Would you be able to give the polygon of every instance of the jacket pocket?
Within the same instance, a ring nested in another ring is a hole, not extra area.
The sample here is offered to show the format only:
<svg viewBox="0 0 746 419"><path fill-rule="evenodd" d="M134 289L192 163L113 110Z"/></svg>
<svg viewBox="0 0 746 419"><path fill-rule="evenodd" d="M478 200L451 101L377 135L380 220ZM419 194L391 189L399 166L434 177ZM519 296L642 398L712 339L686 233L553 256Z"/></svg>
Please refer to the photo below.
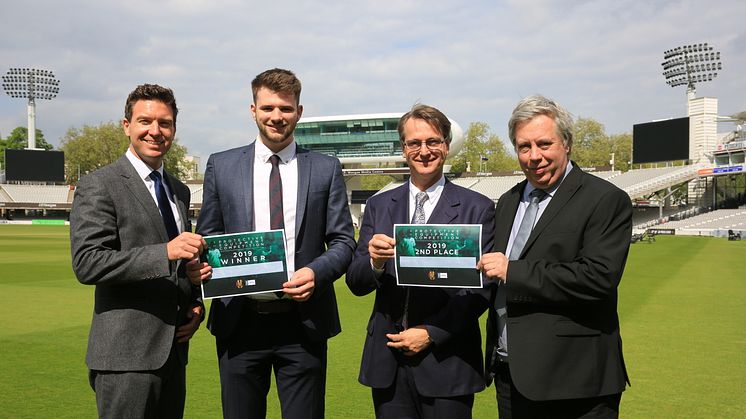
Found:
<svg viewBox="0 0 746 419"><path fill-rule="evenodd" d="M597 336L601 334L599 330L579 324L569 320L561 320L556 322L554 326L555 332L557 336L565 336L569 337L574 336Z"/></svg>

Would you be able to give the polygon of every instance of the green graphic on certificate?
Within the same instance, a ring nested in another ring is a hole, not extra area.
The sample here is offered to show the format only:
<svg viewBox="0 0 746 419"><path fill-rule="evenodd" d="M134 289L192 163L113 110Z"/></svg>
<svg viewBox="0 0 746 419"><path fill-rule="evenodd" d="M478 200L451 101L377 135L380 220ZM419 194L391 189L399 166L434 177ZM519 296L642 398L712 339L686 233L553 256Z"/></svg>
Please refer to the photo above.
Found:
<svg viewBox="0 0 746 419"><path fill-rule="evenodd" d="M482 288L481 273L475 269L481 253L481 225L431 224L395 224L394 229L394 237L396 241L395 257L397 285L412 286Z"/></svg>
<svg viewBox="0 0 746 419"><path fill-rule="evenodd" d="M202 284L202 292L205 299L270 292L282 290L282 284L288 280L287 263L285 249L284 230L272 230L270 231L218 235L206 237L207 249L201 256L201 261L206 262L213 268L212 278Z"/></svg>

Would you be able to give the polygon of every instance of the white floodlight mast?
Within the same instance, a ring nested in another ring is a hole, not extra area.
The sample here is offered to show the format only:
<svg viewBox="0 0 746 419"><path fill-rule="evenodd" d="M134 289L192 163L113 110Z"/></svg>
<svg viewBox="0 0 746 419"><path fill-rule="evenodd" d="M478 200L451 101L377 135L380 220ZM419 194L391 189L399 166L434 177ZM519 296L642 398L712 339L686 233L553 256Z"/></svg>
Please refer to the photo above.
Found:
<svg viewBox="0 0 746 419"><path fill-rule="evenodd" d="M664 52L663 74L666 79L666 83L673 87L683 85L687 85L687 95L690 100L696 98L696 88L695 83L710 81L717 77L717 71L722 70L722 63L720 60L720 52L713 51L713 47L705 43L681 46L671 49Z"/></svg>
<svg viewBox="0 0 746 419"><path fill-rule="evenodd" d="M50 100L54 98L59 91L59 80L56 79L52 71L26 68L12 68L2 77L3 83L3 87L6 93L13 98L27 98L28 136L28 149L36 149L35 122L36 111L35 106L35 101L37 98Z"/></svg>

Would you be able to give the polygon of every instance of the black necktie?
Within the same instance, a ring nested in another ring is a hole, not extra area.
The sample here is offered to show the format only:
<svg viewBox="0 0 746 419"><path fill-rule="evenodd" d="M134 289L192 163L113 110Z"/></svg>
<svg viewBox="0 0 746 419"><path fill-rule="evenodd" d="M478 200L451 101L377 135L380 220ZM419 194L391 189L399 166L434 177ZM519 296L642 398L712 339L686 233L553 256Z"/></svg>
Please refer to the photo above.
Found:
<svg viewBox="0 0 746 419"><path fill-rule="evenodd" d="M162 181L160 173L158 171L154 171L148 176L154 181L156 194L158 205L169 239L170 240L174 239L179 233L171 206L164 187Z"/></svg>
<svg viewBox="0 0 746 419"><path fill-rule="evenodd" d="M277 229L284 229L284 222L282 188L282 183L278 166L280 158L276 155L272 155L269 159L272 165L269 180L269 192L270 214L270 228L274 230Z"/></svg>

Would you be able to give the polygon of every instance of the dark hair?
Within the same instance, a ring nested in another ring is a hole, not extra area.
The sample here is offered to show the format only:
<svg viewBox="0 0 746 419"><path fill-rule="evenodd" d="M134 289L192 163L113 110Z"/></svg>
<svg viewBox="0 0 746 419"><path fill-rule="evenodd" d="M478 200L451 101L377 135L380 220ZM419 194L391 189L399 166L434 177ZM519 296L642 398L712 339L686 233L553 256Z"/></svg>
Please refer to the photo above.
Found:
<svg viewBox="0 0 746 419"><path fill-rule="evenodd" d="M450 120L439 110L431 106L420 104L415 104L410 111L404 114L399 120L397 128L400 140L403 144L405 140L404 135L404 126L409 119L418 119L423 120L442 135L447 145L450 145L452 139L451 126Z"/></svg>
<svg viewBox="0 0 746 419"><path fill-rule="evenodd" d="M275 92L284 93L292 93L296 100L296 104L300 104L301 82L292 71L278 68L274 68L263 72L256 76L251 83L253 99L256 103L257 91L263 87Z"/></svg>
<svg viewBox="0 0 746 419"><path fill-rule="evenodd" d="M541 95L536 94L522 99L517 105L513 111L508 123L509 133L509 137L514 147L516 142L516 132L518 125L527 122L540 115L544 115L554 120L557 134L562 140L567 149L571 149L573 141L573 121L572 116L569 112L552 100Z"/></svg>
<svg viewBox="0 0 746 419"><path fill-rule="evenodd" d="M142 100L154 100L162 102L171 108L175 124L176 121L178 110L172 89L153 84L143 84L136 87L129 95L126 102L124 117L129 121L131 120L133 107L136 102Z"/></svg>

